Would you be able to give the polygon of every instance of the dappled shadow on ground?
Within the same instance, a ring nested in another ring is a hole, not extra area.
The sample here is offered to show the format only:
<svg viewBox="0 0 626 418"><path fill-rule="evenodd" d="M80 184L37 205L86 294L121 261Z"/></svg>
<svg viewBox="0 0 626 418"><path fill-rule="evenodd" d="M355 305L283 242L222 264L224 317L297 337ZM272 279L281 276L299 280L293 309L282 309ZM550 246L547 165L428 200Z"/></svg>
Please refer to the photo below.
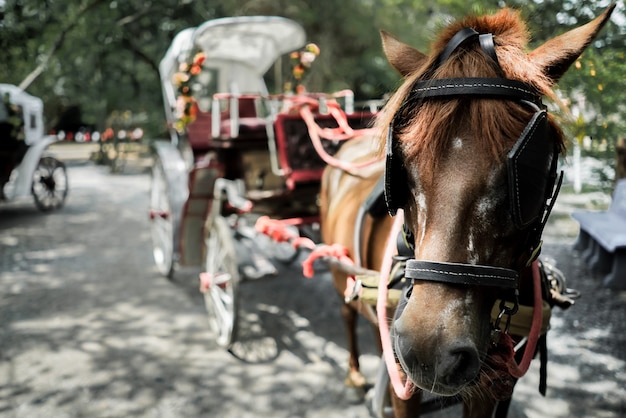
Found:
<svg viewBox="0 0 626 418"><path fill-rule="evenodd" d="M546 398L541 398L537 392L538 378L538 364L534 364L531 373L516 387L515 398L520 400L528 417L618 417L626 415L626 292L619 292L604 288L600 277L596 277L588 271L577 253L572 250L572 244L545 245L543 253L555 258L568 279L568 286L581 291L582 297L567 312L555 309L551 322L551 329L548 334L549 363L548 368L548 390Z"/></svg>
<svg viewBox="0 0 626 418"><path fill-rule="evenodd" d="M244 281L239 287L238 295L240 302L237 340L230 350L230 354L242 362L252 364L262 364L274 362L284 351L297 358L303 363L324 362L331 366L335 372L338 381L342 381L347 371L346 333L340 314L341 299L332 285L329 274L325 272L318 274L312 279L307 279L302 276L300 263L304 257L287 266L276 263L280 271L278 276L264 279ZM379 354L377 350L371 325L360 317L357 330L362 354L376 359ZM198 289L197 274L189 273L184 277L177 276L175 284L182 289L192 302L203 307L203 301ZM336 356L340 353L339 362Z"/></svg>
<svg viewBox="0 0 626 418"><path fill-rule="evenodd" d="M361 400L352 398L342 384L347 362L338 299L327 279L305 280L297 271L272 279L246 283L241 287L242 313L240 343L232 349L238 358L217 347L208 329L202 299L197 290L197 276L180 276L173 283L157 275L153 266L147 215L148 176L110 175L99 167L77 167L70 170L73 187L67 206L60 211L43 216L27 210L0 220L1 243L0 272L2 291L0 299L0 414L18 417L45 416L135 417L258 416L366 416ZM364 348L372 360L368 373L373 376L378 358L365 342ZM362 323L364 338L371 338L367 325Z"/></svg>
<svg viewBox="0 0 626 418"><path fill-rule="evenodd" d="M326 272L311 280L303 279L298 263L282 268L279 277L242 284L240 336L230 354L216 345L208 327L203 301L198 289L197 273L184 272L172 282L158 276L152 262L147 209L149 178L146 174L110 175L105 167L70 166L70 194L65 209L42 216L33 206L0 208L0 415L19 417L46 416L132 417L368 417L367 407L342 384L347 368L344 328L339 313L340 301ZM547 245L543 253L554 257L569 279L569 285L582 291L583 297L568 312L555 311L549 336L550 357L547 398L541 398L537 391L537 364L517 387L514 406L529 417L616 417L624 415L626 308L624 295L601 288L599 280L590 276L567 244ZM366 376L373 380L379 361L370 327L362 318L358 329L364 354L362 364Z"/></svg>

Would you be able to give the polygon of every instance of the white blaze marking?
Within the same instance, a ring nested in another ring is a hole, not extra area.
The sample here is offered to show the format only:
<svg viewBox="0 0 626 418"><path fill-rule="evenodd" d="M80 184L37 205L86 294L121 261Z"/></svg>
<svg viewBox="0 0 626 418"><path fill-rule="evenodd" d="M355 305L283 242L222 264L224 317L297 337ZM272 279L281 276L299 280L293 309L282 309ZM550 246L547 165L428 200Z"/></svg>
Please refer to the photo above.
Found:
<svg viewBox="0 0 626 418"><path fill-rule="evenodd" d="M420 232L420 236L417 244L417 248L421 248L425 235L426 228L427 214L426 198L424 194L420 192L417 197L418 215L418 219Z"/></svg>
<svg viewBox="0 0 626 418"><path fill-rule="evenodd" d="M474 228L472 225L470 228L468 239L468 244L467 248L469 260L470 265L471 264L477 264L479 260L477 253L475 253L474 234Z"/></svg>

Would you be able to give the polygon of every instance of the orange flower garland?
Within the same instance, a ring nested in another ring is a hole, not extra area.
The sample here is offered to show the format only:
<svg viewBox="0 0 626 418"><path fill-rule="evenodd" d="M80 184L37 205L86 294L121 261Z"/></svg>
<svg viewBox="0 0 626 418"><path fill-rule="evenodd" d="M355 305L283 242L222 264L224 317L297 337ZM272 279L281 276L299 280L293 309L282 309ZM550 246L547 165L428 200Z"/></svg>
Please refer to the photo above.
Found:
<svg viewBox="0 0 626 418"><path fill-rule="evenodd" d="M206 58L204 52L199 52L194 55L193 60L189 63L185 63L181 64L179 71L173 75L173 82L177 89L178 94L176 104L176 119L174 126L179 132L183 132L186 126L191 123L196 119L198 108L196 101L192 94L191 87L196 77L202 72L202 65Z"/></svg>
<svg viewBox="0 0 626 418"><path fill-rule="evenodd" d="M301 51L295 51L290 54L290 58L292 65L292 80L286 82L284 88L285 92L289 92L299 94L305 93L306 91L303 82L310 70L312 64L320 53L320 49L315 43L309 43Z"/></svg>

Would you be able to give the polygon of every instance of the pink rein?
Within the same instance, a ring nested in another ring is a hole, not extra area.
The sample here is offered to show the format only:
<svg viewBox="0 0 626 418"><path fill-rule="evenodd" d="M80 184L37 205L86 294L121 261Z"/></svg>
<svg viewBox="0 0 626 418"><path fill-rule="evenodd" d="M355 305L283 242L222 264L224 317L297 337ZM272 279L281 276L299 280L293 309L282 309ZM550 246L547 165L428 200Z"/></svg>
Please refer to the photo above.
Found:
<svg viewBox="0 0 626 418"><path fill-rule="evenodd" d="M386 314L387 310L387 300L388 290L385 284L389 282L389 277L392 266L392 259L396 249L396 238L404 221L403 211L400 209L393 223L385 249L381 269L377 303L376 307L384 359L393 389L398 398L404 400L409 400L415 390L415 386L410 379L403 379L398 368L392 345L388 319ZM533 316L527 344L522 360L518 365L515 361L513 348L507 356L506 364L509 374L517 379L525 375L529 368L531 360L534 356L537 343L541 332L542 322L542 308L541 279L537 259L532 264L534 305ZM503 334L502 338L512 339L508 334Z"/></svg>
<svg viewBox="0 0 626 418"><path fill-rule="evenodd" d="M396 251L396 238L399 233L404 221L403 211L401 208L396 215L386 246L381 267L381 275L378 288L378 296L376 305L383 355L392 386L399 399L408 400L414 391L414 385L408 377L404 383L398 369L391 341L388 319L386 314L387 310L387 302L388 290L387 285L392 266L392 262L393 256Z"/></svg>

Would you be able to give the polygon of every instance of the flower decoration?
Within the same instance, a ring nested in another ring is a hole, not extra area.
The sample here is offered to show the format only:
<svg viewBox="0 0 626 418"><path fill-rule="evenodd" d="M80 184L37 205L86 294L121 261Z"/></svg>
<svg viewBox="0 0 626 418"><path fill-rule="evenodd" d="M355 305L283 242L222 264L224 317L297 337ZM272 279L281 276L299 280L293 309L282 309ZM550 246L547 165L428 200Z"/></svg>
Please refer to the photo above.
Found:
<svg viewBox="0 0 626 418"><path fill-rule="evenodd" d="M206 58L204 52L198 52L193 57L192 62L182 63L179 68L179 71L174 74L172 80L177 89L177 97L175 113L176 119L174 126L180 132L184 131L185 127L196 119L198 108L195 98L193 97L191 88L196 78L202 71L202 65Z"/></svg>
<svg viewBox="0 0 626 418"><path fill-rule="evenodd" d="M285 92L289 92L299 94L306 92L303 82L311 69L312 64L320 53L320 49L315 43L309 43L301 51L295 51L290 54L290 59L292 67L291 80L285 83Z"/></svg>

